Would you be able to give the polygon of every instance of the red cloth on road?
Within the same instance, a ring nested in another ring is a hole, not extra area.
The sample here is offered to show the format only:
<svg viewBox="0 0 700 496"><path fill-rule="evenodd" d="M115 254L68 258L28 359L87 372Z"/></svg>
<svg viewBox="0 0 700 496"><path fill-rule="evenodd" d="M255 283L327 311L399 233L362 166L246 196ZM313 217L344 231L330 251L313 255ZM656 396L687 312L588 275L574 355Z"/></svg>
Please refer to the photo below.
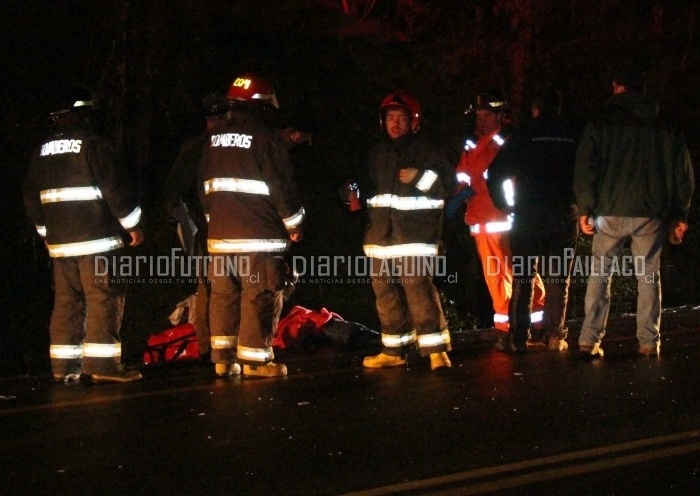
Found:
<svg viewBox="0 0 700 496"><path fill-rule="evenodd" d="M272 346L283 349L296 342L303 340L304 337L315 334L322 334L321 328L333 319L344 320L341 316L322 307L319 311L313 311L300 306L294 306L284 318L280 319L273 339Z"/></svg>

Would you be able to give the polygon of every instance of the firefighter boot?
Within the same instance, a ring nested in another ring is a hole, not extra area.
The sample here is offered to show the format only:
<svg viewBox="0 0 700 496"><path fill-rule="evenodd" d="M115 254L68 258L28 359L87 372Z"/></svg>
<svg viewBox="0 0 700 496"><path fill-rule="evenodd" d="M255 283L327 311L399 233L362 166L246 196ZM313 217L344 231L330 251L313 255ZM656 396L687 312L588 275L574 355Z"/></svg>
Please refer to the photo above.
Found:
<svg viewBox="0 0 700 496"><path fill-rule="evenodd" d="M450 368L452 364L446 352L440 352L436 353L430 353L430 364L431 370L436 370L442 368Z"/></svg>
<svg viewBox="0 0 700 496"><path fill-rule="evenodd" d="M580 358L585 359L598 359L604 357L604 350L601 348L599 343L591 345L579 345L579 354Z"/></svg>
<svg viewBox="0 0 700 496"><path fill-rule="evenodd" d="M496 342L494 346L498 351L509 353L515 351L515 346L513 342L513 339L511 334L507 332L500 332L499 330L498 335Z"/></svg>
<svg viewBox="0 0 700 496"><path fill-rule="evenodd" d="M71 373L67 374L52 374L52 381L56 383L60 383L68 385L75 385L79 383L81 374L79 373Z"/></svg>
<svg viewBox="0 0 700 496"><path fill-rule="evenodd" d="M142 378L142 374L137 370L119 370L110 374L91 374L91 379L93 383L125 383L138 381Z"/></svg>
<svg viewBox="0 0 700 496"><path fill-rule="evenodd" d="M548 349L551 351L566 351L568 348L568 344L565 339L557 336L551 336L548 341Z"/></svg>
<svg viewBox="0 0 700 496"><path fill-rule="evenodd" d="M269 362L265 364L253 365L244 364L243 373L247 376L270 377L283 377L287 375L287 368L285 364L279 363Z"/></svg>
<svg viewBox="0 0 700 496"><path fill-rule="evenodd" d="M215 363L215 373L217 377L227 377L241 374L241 369L240 364L236 362L230 364L222 363Z"/></svg>
<svg viewBox="0 0 700 496"><path fill-rule="evenodd" d="M363 361L363 366L369 368L382 368L389 367L402 366L406 365L407 361L405 356L394 356L388 355L383 352L377 355L365 357Z"/></svg>

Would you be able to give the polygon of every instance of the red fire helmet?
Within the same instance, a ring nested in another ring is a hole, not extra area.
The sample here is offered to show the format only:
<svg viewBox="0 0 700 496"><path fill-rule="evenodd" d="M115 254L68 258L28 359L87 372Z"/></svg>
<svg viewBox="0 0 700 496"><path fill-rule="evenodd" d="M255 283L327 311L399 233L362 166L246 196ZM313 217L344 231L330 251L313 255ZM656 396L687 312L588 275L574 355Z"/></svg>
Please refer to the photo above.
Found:
<svg viewBox="0 0 700 496"><path fill-rule="evenodd" d="M243 102L253 102L268 103L278 109L279 105L272 85L266 79L250 74L245 74L234 79L228 91L227 96L234 104L236 101Z"/></svg>
<svg viewBox="0 0 700 496"><path fill-rule="evenodd" d="M419 101L412 95L404 91L397 91L386 96L382 101L379 107L380 121L380 126L383 131L384 127L384 121L387 110L393 107L398 107L406 109L408 111L410 118L411 131L415 133L419 130L421 119L421 107Z"/></svg>

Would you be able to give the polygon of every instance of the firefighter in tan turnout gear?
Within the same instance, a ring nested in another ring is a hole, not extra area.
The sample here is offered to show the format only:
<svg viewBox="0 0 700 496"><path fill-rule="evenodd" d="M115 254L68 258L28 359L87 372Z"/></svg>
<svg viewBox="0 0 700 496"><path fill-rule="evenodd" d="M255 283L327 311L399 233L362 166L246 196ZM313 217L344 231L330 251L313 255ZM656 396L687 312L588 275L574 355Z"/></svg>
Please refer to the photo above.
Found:
<svg viewBox="0 0 700 496"><path fill-rule="evenodd" d="M273 112L279 107L276 96L269 82L253 75L244 75L234 80L227 94L231 107L226 119L212 130L205 146L198 174L205 214L208 220L208 250L212 258L208 272L211 284L210 319L212 359L217 376L240 374L242 362L244 375L275 377L287 375L285 364L275 363L271 343L283 304L283 291L287 282L288 265L284 257L292 242L301 240L300 226L304 218L304 210L297 198L291 163L285 144L276 132L264 124L267 112Z"/></svg>
<svg viewBox="0 0 700 496"><path fill-rule="evenodd" d="M449 333L437 290L432 281L441 230L444 199L454 193L455 181L452 166L428 141L418 134L421 115L420 103L408 93L396 92L387 96L380 104L380 120L383 138L370 153L367 209L369 222L365 236L363 248L371 263L371 279L381 326L383 350L379 355L366 357L363 362L364 367L377 368L406 365L406 354L417 346L422 356L429 356L431 369L452 367L447 353L451 348Z"/></svg>
<svg viewBox="0 0 700 496"><path fill-rule="evenodd" d="M121 363L120 331L125 299L124 286L114 281L114 264L126 243L136 246L144 240L140 227L141 211L131 184L124 170L117 165L111 143L95 131L96 116L91 91L81 87L75 87L67 92L67 101L50 116L54 129L33 154L25 181L23 194L27 214L46 243L52 261L55 290L55 301L50 324L50 357L54 382L76 382L82 374L96 382L129 382L141 379L140 371L124 369Z"/></svg>

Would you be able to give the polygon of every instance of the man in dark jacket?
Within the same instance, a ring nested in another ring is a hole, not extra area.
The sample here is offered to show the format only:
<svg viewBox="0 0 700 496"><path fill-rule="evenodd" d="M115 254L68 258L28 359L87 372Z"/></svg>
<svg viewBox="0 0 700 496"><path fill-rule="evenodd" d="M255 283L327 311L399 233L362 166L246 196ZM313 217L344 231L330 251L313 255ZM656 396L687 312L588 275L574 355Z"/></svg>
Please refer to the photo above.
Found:
<svg viewBox="0 0 700 496"><path fill-rule="evenodd" d="M210 322L212 354L216 374L222 376L240 373L239 362L243 363L243 374L254 376L278 377L287 375L286 365L275 362L271 342L281 313L288 268L284 255L288 252L291 242L301 240L300 226L304 219L304 210L298 199L287 147L277 132L264 125L260 114L269 106L278 107L274 91L267 81L251 74L234 79L227 95L232 107L225 121L213 129L205 146L198 174L203 207L208 220L208 251L212 258L208 271L211 283Z"/></svg>
<svg viewBox="0 0 700 496"><path fill-rule="evenodd" d="M126 238L131 246L139 245L144 239L140 226L141 210L126 172L117 164L111 143L94 130L95 118L91 92L76 86L62 108L51 115L55 131L44 140L32 156L24 187L24 203L29 217L44 240L53 263L55 301L50 324L50 356L54 382L76 382L82 373L96 382L129 382L139 380L142 374L135 370L125 370L121 363L120 331L124 305L124 285L113 281L114 260L118 260Z"/></svg>
<svg viewBox="0 0 700 496"><path fill-rule="evenodd" d="M443 156L426 140L418 134L420 119L420 106L415 98L403 91L389 94L382 102L379 110L384 138L371 152L369 162L369 176L371 196L366 200L369 219L363 246L365 254L370 258L372 283L382 332L383 351L379 355L366 357L363 362L364 367L377 368L405 365L408 351L417 346L422 356L430 356L431 370L452 366L447 354L451 347L449 333L437 290L433 285L430 260L437 256L442 224L442 213L445 199L454 193L455 181L453 169Z"/></svg>
<svg viewBox="0 0 700 496"><path fill-rule="evenodd" d="M585 298L585 316L579 340L581 355L587 357L603 357L603 350L600 346L609 312L611 276L628 266L632 266L638 281L637 324L638 352L646 356L658 356L660 348L661 287L659 277L660 257L664 241L670 232L680 240L687 229L687 218L694 186L693 168L684 138L659 112L658 105L644 93L644 78L639 70L631 66L625 66L614 73L612 80L613 95L605 104L601 112L586 126L577 151L574 186L581 230L586 234L593 235L591 272ZM618 259L624 244L630 239L633 262Z"/></svg>
<svg viewBox="0 0 700 496"><path fill-rule="evenodd" d="M509 327L514 351L525 352L530 330L533 293L533 279L538 270L543 281L546 293L543 320L544 339L550 350L561 351L568 349L566 339L568 332L565 322L570 276L577 236L577 218L573 193L573 174L576 146L572 133L559 116L560 95L552 89L537 93L531 107L533 120L527 128L514 134L502 147L490 166L487 183L493 202L500 210L514 214L513 226L510 234L513 274L513 293L509 308ZM507 178L513 178L513 195L510 199L501 186Z"/></svg>

